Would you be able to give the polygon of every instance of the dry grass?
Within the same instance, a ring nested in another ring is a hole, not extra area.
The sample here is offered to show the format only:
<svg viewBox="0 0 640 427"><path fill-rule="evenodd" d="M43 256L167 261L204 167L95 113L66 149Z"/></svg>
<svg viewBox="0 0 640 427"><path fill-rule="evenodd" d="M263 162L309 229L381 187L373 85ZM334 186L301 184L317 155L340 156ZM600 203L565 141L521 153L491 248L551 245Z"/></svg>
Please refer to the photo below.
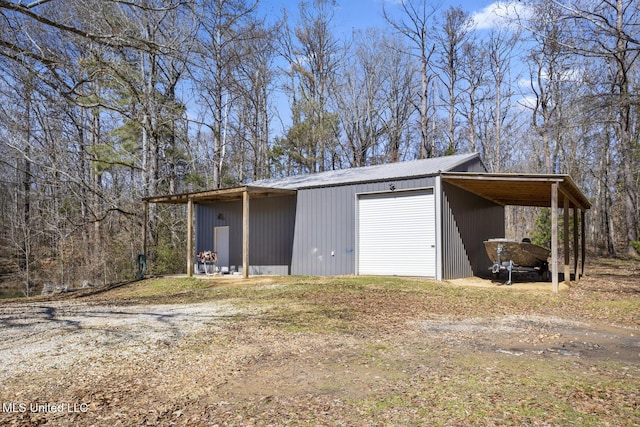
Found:
<svg viewBox="0 0 640 427"><path fill-rule="evenodd" d="M10 370L4 369L0 398L3 402L68 402L87 405L87 412L65 413L0 412L0 423L8 425L195 425L640 425L640 270L637 262L602 261L591 267L587 278L560 295L508 287L465 287L414 279L351 277L322 278L308 277L254 278L247 280L151 279L101 293L74 298L0 304L3 339L14 342L0 347L0 357L12 358Z"/></svg>

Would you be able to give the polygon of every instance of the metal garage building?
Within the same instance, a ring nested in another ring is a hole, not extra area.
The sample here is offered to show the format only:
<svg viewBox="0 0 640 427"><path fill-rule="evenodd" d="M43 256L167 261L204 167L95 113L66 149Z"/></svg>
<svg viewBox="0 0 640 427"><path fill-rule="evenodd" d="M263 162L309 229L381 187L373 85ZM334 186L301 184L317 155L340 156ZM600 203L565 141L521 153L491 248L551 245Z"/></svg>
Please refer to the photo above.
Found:
<svg viewBox="0 0 640 427"><path fill-rule="evenodd" d="M442 280L486 275L490 264L483 243L486 239L505 236L504 206L510 204L551 207L560 200L567 213L570 207L583 213L591 205L567 175L534 175L488 174L477 153L450 156L259 181L243 187L147 198L145 203L187 203L189 224L195 224L195 234L189 226L187 266L192 273L194 254L212 249L218 253L219 264L225 268L241 270L246 274L340 275L345 274L421 276ZM523 195L527 188L534 188L539 200L531 195L524 200L509 199L509 195ZM581 242L584 248L584 229Z"/></svg>

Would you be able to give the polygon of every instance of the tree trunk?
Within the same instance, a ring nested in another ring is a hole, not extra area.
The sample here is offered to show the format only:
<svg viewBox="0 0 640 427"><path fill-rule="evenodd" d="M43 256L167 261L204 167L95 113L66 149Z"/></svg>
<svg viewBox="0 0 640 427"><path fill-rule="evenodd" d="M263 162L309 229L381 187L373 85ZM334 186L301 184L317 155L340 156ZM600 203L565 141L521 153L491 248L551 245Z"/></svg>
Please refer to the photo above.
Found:
<svg viewBox="0 0 640 427"><path fill-rule="evenodd" d="M628 256L634 257L638 256L636 249L632 246L632 242L638 241L638 214L636 209L637 191L633 168L634 151L631 135L631 107L629 74L631 65L628 58L628 42L625 36L623 20L625 6L623 0L617 0L616 5L617 18L616 23L617 34L616 53L616 64L618 65L617 82L615 86L619 91L619 138L622 163L623 193L625 212L626 236L626 252Z"/></svg>

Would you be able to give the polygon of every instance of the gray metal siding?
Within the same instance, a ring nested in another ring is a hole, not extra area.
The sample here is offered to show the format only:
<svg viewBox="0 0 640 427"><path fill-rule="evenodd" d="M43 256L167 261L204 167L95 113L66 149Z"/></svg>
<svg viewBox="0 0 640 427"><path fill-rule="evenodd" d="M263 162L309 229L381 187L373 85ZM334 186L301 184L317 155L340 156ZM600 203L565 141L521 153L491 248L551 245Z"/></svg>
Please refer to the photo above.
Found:
<svg viewBox="0 0 640 427"><path fill-rule="evenodd" d="M447 183L443 183L443 212L442 216L443 250L443 280L476 276L485 277L489 276L489 268L491 264L484 247L483 241L492 238L504 236L505 227L504 216L504 207Z"/></svg>
<svg viewBox="0 0 640 427"><path fill-rule="evenodd" d="M280 197L258 198L250 200L249 249L249 262L251 266L287 266L287 271L290 267L296 206L296 196L281 196ZM196 252L213 250L214 245L213 238L214 228L220 226L229 226L229 238L230 264L238 267L242 265L242 201L230 201L228 202L217 202L209 204L198 204L196 209Z"/></svg>
<svg viewBox="0 0 640 427"><path fill-rule="evenodd" d="M356 194L390 191L391 185L397 190L403 190L435 187L435 177L425 177L416 179L398 180L320 188L302 189L298 191L293 249L291 270L292 274L309 275L329 275L356 274Z"/></svg>
<svg viewBox="0 0 640 427"><path fill-rule="evenodd" d="M455 167L448 171L453 172L487 172L486 168L482 162L479 158L476 158Z"/></svg>
<svg viewBox="0 0 640 427"><path fill-rule="evenodd" d="M218 202L210 204L198 204L196 211L196 252L214 250L214 227L229 226L229 264L237 266L242 264L242 206L240 201L233 201L231 202Z"/></svg>

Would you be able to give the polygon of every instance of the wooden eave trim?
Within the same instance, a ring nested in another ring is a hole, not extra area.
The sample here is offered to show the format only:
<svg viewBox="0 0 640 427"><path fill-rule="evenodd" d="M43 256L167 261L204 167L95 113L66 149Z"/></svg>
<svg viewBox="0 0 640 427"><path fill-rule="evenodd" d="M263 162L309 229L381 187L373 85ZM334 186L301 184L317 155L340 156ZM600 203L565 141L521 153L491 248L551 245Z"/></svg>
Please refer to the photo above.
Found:
<svg viewBox="0 0 640 427"><path fill-rule="evenodd" d="M569 175L565 175L565 179L560 185L560 190L569 198L573 205L582 210L587 210L591 208L591 202L582 192L577 186Z"/></svg>
<svg viewBox="0 0 640 427"><path fill-rule="evenodd" d="M185 204L190 200L197 202L199 201L241 199L244 192L248 192L251 196L266 197L273 195L295 195L297 192L293 190L268 187L250 186L244 186L225 189L200 191L201 192L183 193L172 195L146 197L142 199L144 202L151 203Z"/></svg>
<svg viewBox="0 0 640 427"><path fill-rule="evenodd" d="M498 181L513 181L546 182L552 183L555 182L561 183L565 178L571 178L567 175L555 175L533 174L500 173L465 172L442 172L441 174L444 180L450 179L475 180Z"/></svg>

